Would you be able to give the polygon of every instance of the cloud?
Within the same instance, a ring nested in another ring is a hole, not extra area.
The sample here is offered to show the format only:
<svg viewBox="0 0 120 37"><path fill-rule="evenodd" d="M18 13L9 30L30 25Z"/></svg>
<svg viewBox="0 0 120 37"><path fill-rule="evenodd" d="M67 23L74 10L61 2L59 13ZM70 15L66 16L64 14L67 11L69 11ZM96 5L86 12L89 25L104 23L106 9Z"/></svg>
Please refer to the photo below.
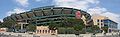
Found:
<svg viewBox="0 0 120 37"><path fill-rule="evenodd" d="M15 0L16 2L24 7L28 7L29 3L28 4L28 0Z"/></svg>
<svg viewBox="0 0 120 37"><path fill-rule="evenodd" d="M114 21L118 23L118 29L120 29L120 15L118 14L117 14L110 12L106 12L102 14L101 15L105 16Z"/></svg>
<svg viewBox="0 0 120 37"><path fill-rule="evenodd" d="M54 4L57 6L62 7L67 7L79 9L85 10L90 7L89 4L96 4L100 2L96 0L54 0Z"/></svg>
<svg viewBox="0 0 120 37"><path fill-rule="evenodd" d="M88 11L86 11L92 15L98 15L105 16L114 21L118 23L118 24L120 30L120 22L119 18L120 20L120 15L112 12L110 12L105 8L97 7L92 8L88 9Z"/></svg>
<svg viewBox="0 0 120 37"><path fill-rule="evenodd" d="M120 19L120 15L118 14L113 13L115 12L109 12L106 8L102 7L100 7L98 6L100 2L99 0L54 0L54 2L55 6L62 7L67 7L79 9L83 10L85 10L83 11L88 10L86 11L92 15L96 15L94 14L105 16L114 21L118 23L119 24L120 24L120 20L118 19ZM94 8L92 4L96 5Z"/></svg>
<svg viewBox="0 0 120 37"><path fill-rule="evenodd" d="M102 15L108 17L112 20L119 23L120 22L119 18L120 20L120 15L118 14L116 14L111 12L107 12L100 15Z"/></svg>
<svg viewBox="0 0 120 37"><path fill-rule="evenodd" d="M97 14L101 14L107 12L107 10L108 9L99 7L95 7L93 8L89 8L87 12L91 14L92 15Z"/></svg>
<svg viewBox="0 0 120 37"><path fill-rule="evenodd" d="M34 0L37 2L43 1L41 0Z"/></svg>
<svg viewBox="0 0 120 37"><path fill-rule="evenodd" d="M11 16L9 15L14 14L17 13L15 14L21 13L27 11L27 10L19 8L16 8L12 10L7 12L7 16Z"/></svg>
<svg viewBox="0 0 120 37"><path fill-rule="evenodd" d="M112 20L116 22L120 22L119 18L120 20L120 15L118 14L112 13L114 12L109 12L106 8L96 7L88 9L88 11L86 11L92 15L97 15L95 14L105 16Z"/></svg>

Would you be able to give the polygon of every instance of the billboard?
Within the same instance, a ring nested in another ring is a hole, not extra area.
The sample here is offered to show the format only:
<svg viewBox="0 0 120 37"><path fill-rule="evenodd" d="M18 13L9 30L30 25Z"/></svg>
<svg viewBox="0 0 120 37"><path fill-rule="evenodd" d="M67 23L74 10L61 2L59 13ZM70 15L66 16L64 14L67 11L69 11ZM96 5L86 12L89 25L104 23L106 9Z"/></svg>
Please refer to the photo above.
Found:
<svg viewBox="0 0 120 37"><path fill-rule="evenodd" d="M81 12L79 11L78 10L75 14L76 19L81 19Z"/></svg>

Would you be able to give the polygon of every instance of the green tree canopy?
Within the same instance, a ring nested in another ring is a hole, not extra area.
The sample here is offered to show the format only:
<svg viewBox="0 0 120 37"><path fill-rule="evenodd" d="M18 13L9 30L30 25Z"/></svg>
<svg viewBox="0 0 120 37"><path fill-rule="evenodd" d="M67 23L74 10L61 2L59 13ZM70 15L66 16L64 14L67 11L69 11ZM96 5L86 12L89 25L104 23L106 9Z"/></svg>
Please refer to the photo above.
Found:
<svg viewBox="0 0 120 37"><path fill-rule="evenodd" d="M108 32L108 26L104 26L104 27L101 28L106 32Z"/></svg>
<svg viewBox="0 0 120 37"><path fill-rule="evenodd" d="M13 27L16 23L16 22L12 20L10 20L3 22L3 25L1 26L9 28Z"/></svg>
<svg viewBox="0 0 120 37"><path fill-rule="evenodd" d="M26 26L27 31L35 31L36 27L36 26L32 24L28 24L28 26Z"/></svg>
<svg viewBox="0 0 120 37"><path fill-rule="evenodd" d="M99 30L100 28L96 25L92 25L93 30Z"/></svg>
<svg viewBox="0 0 120 37"><path fill-rule="evenodd" d="M55 22L51 21L50 20L49 27L47 27L51 30L56 30L58 26L57 25Z"/></svg>

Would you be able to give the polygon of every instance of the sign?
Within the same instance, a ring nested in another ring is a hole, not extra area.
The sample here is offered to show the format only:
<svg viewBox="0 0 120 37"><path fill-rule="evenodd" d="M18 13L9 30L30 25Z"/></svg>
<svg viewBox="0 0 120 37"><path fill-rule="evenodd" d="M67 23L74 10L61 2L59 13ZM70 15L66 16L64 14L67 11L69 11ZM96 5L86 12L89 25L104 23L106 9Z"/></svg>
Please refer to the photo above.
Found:
<svg viewBox="0 0 120 37"><path fill-rule="evenodd" d="M75 13L76 19L81 19L81 15L80 11L78 11Z"/></svg>

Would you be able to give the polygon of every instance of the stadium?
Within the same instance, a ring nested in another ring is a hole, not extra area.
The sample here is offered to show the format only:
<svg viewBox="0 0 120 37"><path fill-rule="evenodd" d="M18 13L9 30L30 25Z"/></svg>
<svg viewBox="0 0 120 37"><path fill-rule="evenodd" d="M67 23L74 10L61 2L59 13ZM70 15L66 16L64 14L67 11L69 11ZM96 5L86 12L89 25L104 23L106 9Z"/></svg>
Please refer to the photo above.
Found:
<svg viewBox="0 0 120 37"><path fill-rule="evenodd" d="M60 23L62 19L63 20L66 18L75 18L76 16L76 12L79 11L80 11L80 15L84 15L85 16L87 21L91 19L90 13L89 15L87 12L86 12L82 10L73 8L63 7L47 6L43 7L40 7L32 9L29 11L28 11L21 13L17 14L13 14L4 18L3 21L14 20L14 21L21 20L25 22L30 23L37 25L40 25L49 24L51 20L52 21L58 23Z"/></svg>

